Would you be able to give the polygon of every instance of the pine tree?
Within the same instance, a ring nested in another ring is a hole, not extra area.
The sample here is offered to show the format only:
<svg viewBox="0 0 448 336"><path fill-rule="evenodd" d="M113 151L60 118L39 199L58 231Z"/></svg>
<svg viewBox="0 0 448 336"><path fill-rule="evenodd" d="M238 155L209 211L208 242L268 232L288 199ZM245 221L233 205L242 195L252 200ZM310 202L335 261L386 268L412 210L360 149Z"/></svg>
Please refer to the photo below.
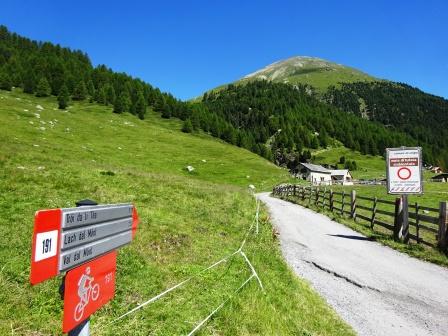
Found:
<svg viewBox="0 0 448 336"><path fill-rule="evenodd" d="M106 86L102 86L102 87L97 90L96 89L95 97L95 101L99 103L100 104L107 105L108 100L107 97L107 90Z"/></svg>
<svg viewBox="0 0 448 336"><path fill-rule="evenodd" d="M116 95L115 90L113 86L109 84L107 84L106 87L107 103L105 104L115 104L116 99Z"/></svg>
<svg viewBox="0 0 448 336"><path fill-rule="evenodd" d="M34 74L34 73L30 72L32 73L27 73L22 81L23 83L23 91L24 93L33 94L35 90L36 84L36 80Z"/></svg>
<svg viewBox="0 0 448 336"><path fill-rule="evenodd" d="M313 136L311 140L310 147L313 149L317 149L319 146L319 142L317 137Z"/></svg>
<svg viewBox="0 0 448 336"><path fill-rule="evenodd" d="M88 94L91 98L96 96L95 95L96 92L94 84L92 80L89 80L87 83L87 92Z"/></svg>
<svg viewBox="0 0 448 336"><path fill-rule="evenodd" d="M65 84L60 88L60 90L57 99L58 99L59 109L66 109L68 105L70 97L69 94L68 90Z"/></svg>
<svg viewBox="0 0 448 336"><path fill-rule="evenodd" d="M81 81L79 81L75 88L72 96L73 100L82 100L86 99L87 95L87 88L85 83L82 79Z"/></svg>
<svg viewBox="0 0 448 336"><path fill-rule="evenodd" d="M136 115L142 120L145 118L146 108L146 102L145 100L142 92L139 92L138 95L137 100L135 104L134 110Z"/></svg>
<svg viewBox="0 0 448 336"><path fill-rule="evenodd" d="M12 84L11 79L9 75L5 73L0 73L0 89L4 90L11 91L12 87Z"/></svg>
<svg viewBox="0 0 448 336"><path fill-rule="evenodd" d="M125 90L120 93L120 94L116 99L114 104L114 108L113 112L115 113L119 113L128 112L130 109L131 105L131 101L129 95L126 90Z"/></svg>
<svg viewBox="0 0 448 336"><path fill-rule="evenodd" d="M51 92L51 88L46 78L44 77L42 77L39 82L36 89L36 96L39 97L45 97L49 96Z"/></svg>
<svg viewBox="0 0 448 336"><path fill-rule="evenodd" d="M193 131L193 127L190 119L186 119L183 124L182 128L182 132L187 133L192 133Z"/></svg>

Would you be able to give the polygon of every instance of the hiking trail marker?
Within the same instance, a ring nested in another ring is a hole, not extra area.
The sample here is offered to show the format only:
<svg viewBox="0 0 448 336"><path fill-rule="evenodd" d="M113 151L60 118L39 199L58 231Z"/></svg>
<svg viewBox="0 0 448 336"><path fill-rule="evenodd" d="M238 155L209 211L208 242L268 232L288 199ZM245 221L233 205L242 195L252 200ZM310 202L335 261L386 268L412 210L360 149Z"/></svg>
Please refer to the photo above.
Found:
<svg viewBox="0 0 448 336"><path fill-rule="evenodd" d="M116 249L130 243L135 235L138 223L138 216L135 208L132 204L90 205L97 203L90 201L82 201L78 204L90 204L74 208L43 210L37 211L35 215L34 232L32 242L32 248L30 282L34 285L66 272L63 284L64 306L63 332L69 332L88 319L91 314L113 298L115 290Z"/></svg>
<svg viewBox="0 0 448 336"><path fill-rule="evenodd" d="M420 147L414 147L410 148L404 147L400 148L387 148L386 151L387 173L387 178L388 194L395 194L404 195L411 194L423 194L422 163L422 153Z"/></svg>

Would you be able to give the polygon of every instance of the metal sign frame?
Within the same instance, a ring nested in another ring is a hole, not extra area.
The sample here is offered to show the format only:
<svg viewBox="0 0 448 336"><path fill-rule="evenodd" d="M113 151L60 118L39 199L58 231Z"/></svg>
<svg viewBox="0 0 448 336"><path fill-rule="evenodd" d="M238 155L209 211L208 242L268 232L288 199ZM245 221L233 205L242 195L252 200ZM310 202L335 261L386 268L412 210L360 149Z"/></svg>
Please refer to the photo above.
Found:
<svg viewBox="0 0 448 336"><path fill-rule="evenodd" d="M422 157L422 147L400 147L398 148L386 148L386 166L387 186L387 190L388 194L397 195L419 194L423 194L423 180ZM402 190L392 191L390 171L391 166L390 165L390 153L400 151L407 151L410 150L414 151L418 150L418 165L419 175L418 174L419 181L419 191L409 190Z"/></svg>

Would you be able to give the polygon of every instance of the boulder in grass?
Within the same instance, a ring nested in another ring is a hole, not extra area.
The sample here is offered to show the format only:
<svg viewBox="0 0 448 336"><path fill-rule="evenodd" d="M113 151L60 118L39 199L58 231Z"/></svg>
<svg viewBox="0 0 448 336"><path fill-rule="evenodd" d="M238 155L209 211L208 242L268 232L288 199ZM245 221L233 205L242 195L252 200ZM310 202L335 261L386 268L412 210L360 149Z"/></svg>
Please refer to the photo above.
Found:
<svg viewBox="0 0 448 336"><path fill-rule="evenodd" d="M36 108L40 110L44 110L44 108L40 105L36 105Z"/></svg>
<svg viewBox="0 0 448 336"><path fill-rule="evenodd" d="M191 166L187 166L186 169L188 172L192 172L196 169L195 168Z"/></svg>
<svg viewBox="0 0 448 336"><path fill-rule="evenodd" d="M252 184L251 183L248 187L250 188L248 189L255 190L256 187Z"/></svg>

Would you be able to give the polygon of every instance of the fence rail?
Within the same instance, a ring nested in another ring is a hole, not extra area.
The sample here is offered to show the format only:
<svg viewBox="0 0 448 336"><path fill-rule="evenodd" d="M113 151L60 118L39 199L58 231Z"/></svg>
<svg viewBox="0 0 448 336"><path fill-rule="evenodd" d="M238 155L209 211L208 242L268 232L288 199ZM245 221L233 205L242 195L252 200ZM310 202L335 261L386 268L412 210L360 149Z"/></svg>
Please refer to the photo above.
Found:
<svg viewBox="0 0 448 336"><path fill-rule="evenodd" d="M422 206L417 203L408 205L399 198L394 201L357 195L355 189L348 193L335 191L326 187L308 187L290 184L284 184L273 187L273 194L291 201L308 205L313 205L342 215L346 214L355 221L362 220L370 224L370 228L380 230L383 234L391 231L395 239L407 243L410 239L418 243L433 247L437 247L444 251L447 251L448 221L448 207L447 202L440 202L439 208Z"/></svg>

